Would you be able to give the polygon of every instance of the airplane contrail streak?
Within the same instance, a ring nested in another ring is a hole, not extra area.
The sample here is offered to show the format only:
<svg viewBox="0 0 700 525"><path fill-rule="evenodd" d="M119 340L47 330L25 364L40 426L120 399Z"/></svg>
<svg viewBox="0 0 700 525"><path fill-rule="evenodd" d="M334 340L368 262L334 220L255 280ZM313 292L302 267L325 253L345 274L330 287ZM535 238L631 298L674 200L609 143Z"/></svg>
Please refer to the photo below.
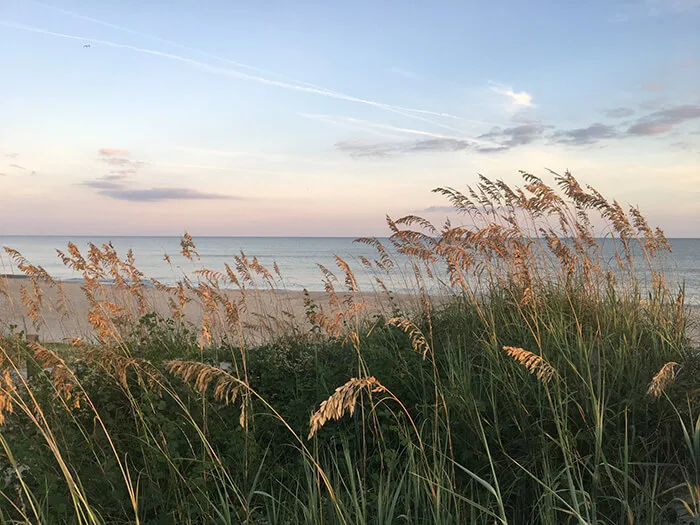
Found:
<svg viewBox="0 0 700 525"><path fill-rule="evenodd" d="M434 115L441 115L437 113L391 105L323 89L274 80L226 68L216 66L194 59L171 53L105 40L57 32L4 20L0 20L0 26L10 27L19 30L61 38L93 43L111 47L129 50L182 62L201 68L207 71L285 89L300 91L323 96L330 98L363 104L379 108L417 120L427 122L433 125L459 133L464 133L458 128L441 123L410 112L419 112Z"/></svg>
<svg viewBox="0 0 700 525"><path fill-rule="evenodd" d="M247 69L268 75L276 76L286 79L285 84L289 84L288 89L300 88L305 87L313 90L318 94L349 101L362 103L392 111L413 113L447 118L459 120L466 120L461 117L443 112L438 112L416 108L405 107L382 103L349 95L303 81L296 80L274 72L225 58L221 56L187 46L153 35L91 17L72 11L35 0L26 0L32 3L81 19L107 27L154 40L186 51L200 54L229 64L238 67ZM272 80L256 77L261 81L265 80L270 81ZM434 124L439 124L429 121Z"/></svg>

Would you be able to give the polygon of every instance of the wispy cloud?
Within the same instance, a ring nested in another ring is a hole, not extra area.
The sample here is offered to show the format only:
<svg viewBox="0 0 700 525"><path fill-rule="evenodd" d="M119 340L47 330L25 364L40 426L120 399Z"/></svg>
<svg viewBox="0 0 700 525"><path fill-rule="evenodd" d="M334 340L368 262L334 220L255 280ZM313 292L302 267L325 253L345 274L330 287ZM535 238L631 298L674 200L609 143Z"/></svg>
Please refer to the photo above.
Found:
<svg viewBox="0 0 700 525"><path fill-rule="evenodd" d="M124 168L126 169L122 169L110 171L110 173L109 177L126 177L130 175L133 175L137 173L137 169L135 168Z"/></svg>
<svg viewBox="0 0 700 525"><path fill-rule="evenodd" d="M609 22L614 23L624 23L629 21L631 17L629 13L627 12L619 12L612 14L608 19Z"/></svg>
<svg viewBox="0 0 700 525"><path fill-rule="evenodd" d="M128 158L130 154L129 150L118 148L104 147L98 149L98 157L101 162L120 169L113 170L113 173L125 175L135 174L139 168L145 165L145 162Z"/></svg>
<svg viewBox="0 0 700 525"><path fill-rule="evenodd" d="M12 163L14 164L10 164L9 167L17 169L24 171L29 171L28 169L20 165L16 164Z"/></svg>
<svg viewBox="0 0 700 525"><path fill-rule="evenodd" d="M378 137L390 140L399 138L396 134L388 133L382 130L391 126L383 126L380 129L378 126L365 124L358 119L354 119L346 117L337 117L333 115L317 114L303 113L299 113L299 115L305 118L334 125L335 126L348 129L359 130L369 133Z"/></svg>
<svg viewBox="0 0 700 525"><path fill-rule="evenodd" d="M214 199L229 200L241 200L241 197L211 192L204 192L196 189L179 187L158 187L144 188L134 187L133 182L128 176L132 174L131 170L122 170L128 173L113 172L109 175L80 183L80 185L94 190L100 195L119 200L137 202L154 202L180 200L210 200Z"/></svg>
<svg viewBox="0 0 700 525"><path fill-rule="evenodd" d="M635 110L633 108L623 107L619 107L611 109L605 110L604 109L603 113L606 117L613 118L622 118L631 116L635 114Z"/></svg>
<svg viewBox="0 0 700 525"><path fill-rule="evenodd" d="M670 144L670 147L677 150L684 151L688 151L692 149L694 149L695 146L691 143L686 141L681 141Z"/></svg>
<svg viewBox="0 0 700 525"><path fill-rule="evenodd" d="M99 148L98 153L104 156L126 156L126 157L130 156L129 150L119 148L103 147L104 148Z"/></svg>
<svg viewBox="0 0 700 525"><path fill-rule="evenodd" d="M595 123L587 127L568 130L559 130L552 135L553 142L569 145L589 145L604 139L613 138L618 136L618 132L615 127L599 123Z"/></svg>
<svg viewBox="0 0 700 525"><path fill-rule="evenodd" d="M440 133L431 132L423 130L389 125L352 117L322 114L300 113L303 117L326 122L338 125L345 125L348 127L356 127L370 132L381 131L388 131L402 134L417 135L441 139L445 139L466 140L467 138L460 132L462 131L456 128L453 129L460 134L451 135ZM470 121L471 123L481 125L491 125L481 121ZM391 138L392 136L381 133L378 134Z"/></svg>
<svg viewBox="0 0 700 525"><path fill-rule="evenodd" d="M419 80L423 78L421 76L411 71L398 66L395 66L390 69L390 71L395 74L410 80Z"/></svg>
<svg viewBox="0 0 700 525"><path fill-rule="evenodd" d="M122 157L104 157L100 159L103 162L112 166L129 167L132 169L136 169L146 164L142 161L137 161Z"/></svg>
<svg viewBox="0 0 700 525"><path fill-rule="evenodd" d="M595 123L583 128L564 130L559 130L553 133L550 138L553 143L572 145L590 145L606 139L623 139L634 137L652 136L667 133L683 123L695 120L700 120L700 105L687 104L666 107L638 118L630 124L625 122L625 128ZM627 116L627 110L623 113Z"/></svg>
<svg viewBox="0 0 700 525"><path fill-rule="evenodd" d="M308 118L323 121L344 127L354 127L363 128L371 131L370 128L383 129L393 131L423 133L428 132L417 130L412 130L409 128L402 128L349 117L325 114L305 113L299 113L299 115ZM415 117L419 120L440 128L445 129L453 133L461 134L465 131L457 127L421 117ZM471 124L484 124L483 122L470 119L460 119L464 122ZM386 135L375 131L375 134Z"/></svg>
<svg viewBox="0 0 700 525"><path fill-rule="evenodd" d="M455 206L445 205L434 205L436 206L431 206L418 211L418 213L445 213L456 212Z"/></svg>
<svg viewBox="0 0 700 525"><path fill-rule="evenodd" d="M439 153L463 151L472 151L478 153L493 153L505 151L515 147L530 144L541 138L546 130L553 127L537 122L532 122L504 129L496 127L489 132L472 139L444 136L438 136L427 139L408 141L390 141L375 143L369 143L361 141L343 141L336 143L336 149L357 158L367 157L374 158L383 158L398 155L428 153Z"/></svg>
<svg viewBox="0 0 700 525"><path fill-rule="evenodd" d="M665 133L669 131L678 125L691 120L700 119L700 105L683 105L673 106L657 111L639 119L626 131L630 134L639 136L654 135Z"/></svg>
<svg viewBox="0 0 700 525"><path fill-rule="evenodd" d="M495 84L493 84L490 89L494 92L504 96L508 98L513 105L520 107L534 107L533 96L529 93L525 91L516 92L513 88Z"/></svg>
<svg viewBox="0 0 700 525"><path fill-rule="evenodd" d="M611 22L624 23L636 18L643 17L657 17L664 16L679 15L700 9L700 0L642 0L634 2L627 2L626 4L612 3L612 5L621 6L617 12L609 18Z"/></svg>
<svg viewBox="0 0 700 525"><path fill-rule="evenodd" d="M103 195L114 199L135 202L156 202L178 200L243 200L242 197L228 195L216 193L203 192L195 189L176 187L156 187L145 189L130 189L117 185L105 187L108 183L103 183L103 187L98 192Z"/></svg>
<svg viewBox="0 0 700 525"><path fill-rule="evenodd" d="M102 190L119 190L124 189L123 184L117 182L113 182L108 180L106 178L89 181L82 182L82 185L90 188Z"/></svg>
<svg viewBox="0 0 700 525"><path fill-rule="evenodd" d="M536 123L529 123L504 129L498 128L494 128L489 132L478 137L478 139L496 142L495 146L480 147L478 151L489 153L503 151L519 146L526 145L534 142L540 138L546 130L552 127L538 122Z"/></svg>
<svg viewBox="0 0 700 525"><path fill-rule="evenodd" d="M4 154L6 155L3 156L7 158L13 159L17 158L19 155L19 153L12 152Z"/></svg>
<svg viewBox="0 0 700 525"><path fill-rule="evenodd" d="M344 141L336 143L336 149L353 157L358 158L384 158L396 155L416 153L447 152L454 152L466 150L472 147L472 143L466 140L462 140L447 138L434 138L424 140L397 142L376 143L372 144L356 141Z"/></svg>
<svg viewBox="0 0 700 525"><path fill-rule="evenodd" d="M644 136L662 134L671 130L673 126L672 124L665 122L658 122L651 121L647 122L640 122L631 126L627 132L633 135Z"/></svg>
<svg viewBox="0 0 700 525"><path fill-rule="evenodd" d="M700 9L700 0L646 0L646 5L648 9L648 13L653 16L671 13L679 14L698 9Z"/></svg>

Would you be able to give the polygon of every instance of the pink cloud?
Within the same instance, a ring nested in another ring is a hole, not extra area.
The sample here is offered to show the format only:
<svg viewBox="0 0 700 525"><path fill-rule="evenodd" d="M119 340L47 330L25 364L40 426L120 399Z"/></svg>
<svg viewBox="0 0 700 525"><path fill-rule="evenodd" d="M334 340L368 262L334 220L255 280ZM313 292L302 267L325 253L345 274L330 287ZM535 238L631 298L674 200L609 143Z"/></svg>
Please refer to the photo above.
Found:
<svg viewBox="0 0 700 525"><path fill-rule="evenodd" d="M103 147L98 150L99 154L105 156L113 156L117 155L124 156L129 156L130 154L129 150L117 148Z"/></svg>
<svg viewBox="0 0 700 525"><path fill-rule="evenodd" d="M633 125L629 130L630 133L637 135L651 135L664 133L670 131L672 128L672 124L664 122L644 122Z"/></svg>
<svg viewBox="0 0 700 525"><path fill-rule="evenodd" d="M133 174L140 167L144 165L144 162L140 161L134 161L127 158L121 157L103 157L101 160L109 165L122 168L121 170L116 170L121 172L128 171Z"/></svg>
<svg viewBox="0 0 700 525"><path fill-rule="evenodd" d="M102 159L102 161L111 165L119 166L124 165L130 165L132 161L126 158L120 157L112 157L114 158L110 158Z"/></svg>

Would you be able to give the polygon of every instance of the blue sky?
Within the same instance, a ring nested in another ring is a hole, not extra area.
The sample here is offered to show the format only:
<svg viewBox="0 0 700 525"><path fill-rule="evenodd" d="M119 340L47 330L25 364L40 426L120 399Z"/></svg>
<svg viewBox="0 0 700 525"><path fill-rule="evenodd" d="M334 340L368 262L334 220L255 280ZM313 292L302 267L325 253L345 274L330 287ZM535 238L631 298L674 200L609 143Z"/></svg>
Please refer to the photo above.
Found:
<svg viewBox="0 0 700 525"><path fill-rule="evenodd" d="M189 1L165 2L55 0L50 4L28 0L4 0L0 16L0 119L0 231L7 234L178 234L185 230L198 235L360 235L385 233L384 216L419 212L439 222L445 216L440 199L429 191L437 186L463 187L475 181L478 173L515 183L519 169L546 176L545 167L559 172L569 168L580 180L625 203L637 205L670 235L700 237L700 0L443 2L339 2Z"/></svg>

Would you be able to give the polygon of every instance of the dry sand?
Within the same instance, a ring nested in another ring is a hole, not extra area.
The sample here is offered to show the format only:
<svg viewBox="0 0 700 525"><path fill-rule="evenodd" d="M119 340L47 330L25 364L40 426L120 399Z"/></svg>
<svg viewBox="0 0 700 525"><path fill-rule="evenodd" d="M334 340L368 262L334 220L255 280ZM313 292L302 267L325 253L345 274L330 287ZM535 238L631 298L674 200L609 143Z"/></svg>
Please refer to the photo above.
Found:
<svg viewBox="0 0 700 525"><path fill-rule="evenodd" d="M77 282L64 282L63 288L68 301L69 315L63 315L57 311L57 289L49 287L41 288L45 294L40 326L35 326L27 315L21 299L21 288L29 286L28 279L17 277L9 278L0 276L0 328L11 324L28 333L38 334L41 340L58 342L68 338L80 337L87 339L92 338L92 329L88 319L89 303L82 289L82 284ZM306 323L306 310L303 293L298 291L266 291L248 292L246 303L248 311L243 317L244 322L260 323L260 314L299 323ZM390 316L393 307L387 296L371 293L357 296L357 300L368 304L364 316L380 312ZM167 318L171 315L167 293L150 287L146 292L151 311ZM191 300L185 310L185 321L201 327L203 309L198 299L191 293L187 295ZM696 345L700 347L700 308L691 308L691 319L688 333ZM397 295L396 299L404 311L414 311L420 308L420 299L415 295ZM335 310L328 305L328 294L321 292L310 292L311 299L326 311ZM242 292L228 289L225 293L231 298L240 299ZM106 293L112 293L113 287L105 285ZM128 299L119 304L128 304Z"/></svg>
<svg viewBox="0 0 700 525"><path fill-rule="evenodd" d="M31 284L27 278L0 276L0 326L5 327L11 324L28 333L38 334L41 340L57 342L68 338L81 337L85 339L92 337L92 329L88 319L90 304L82 289L82 284L78 282L63 282L63 289L67 302L68 315L62 314L58 304L58 291L54 287L42 286L43 302L39 325L35 327L22 302L21 287L31 288ZM247 312L242 316L243 322L260 323L260 315L297 322L305 322L306 312L303 292L297 291L249 291L246 296ZM166 318L171 316L171 309L168 303L169 294L155 288L149 288L145 291L150 310ZM368 303L365 315L379 312L390 313L392 308L388 296L372 293L367 295L359 294L355 300ZM192 293L187 293L189 301L185 309L185 322L201 327L203 309L200 300ZM333 310L328 303L328 295L323 292L309 292L311 299L326 311ZM402 295L396 297L404 311L417 307L417 296ZM116 287L105 285L104 289L112 301L117 297L117 304L128 305L133 298L117 296ZM242 292L235 290L225 290L226 295L233 299L241 300ZM339 292L341 301L347 296Z"/></svg>

